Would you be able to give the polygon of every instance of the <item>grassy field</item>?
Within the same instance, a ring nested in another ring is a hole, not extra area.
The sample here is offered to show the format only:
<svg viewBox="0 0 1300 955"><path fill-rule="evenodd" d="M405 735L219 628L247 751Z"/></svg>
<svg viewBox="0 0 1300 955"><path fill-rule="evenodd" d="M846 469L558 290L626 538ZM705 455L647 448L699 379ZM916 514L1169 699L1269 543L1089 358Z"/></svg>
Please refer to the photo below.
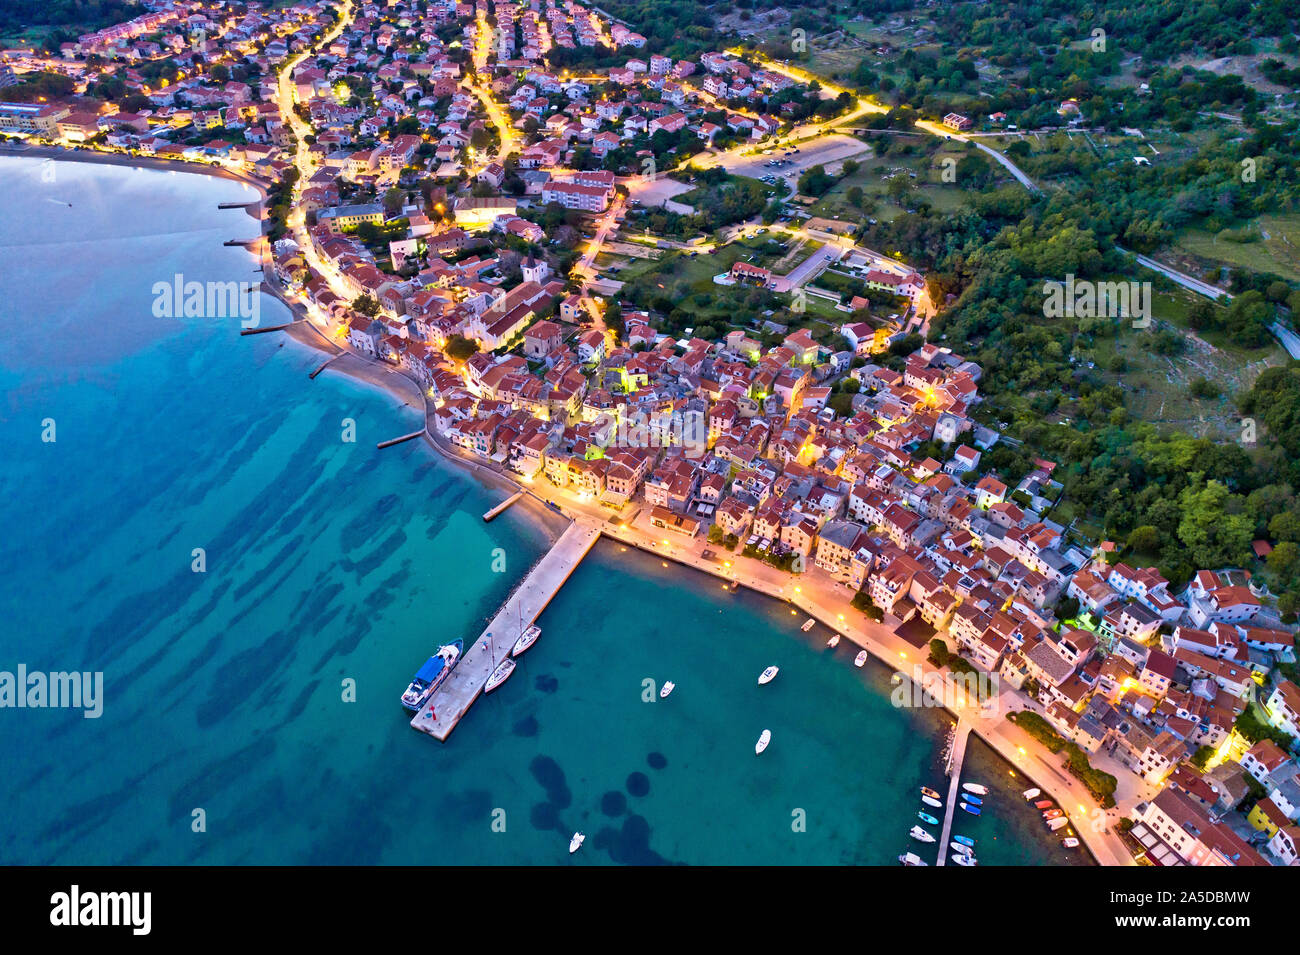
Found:
<svg viewBox="0 0 1300 955"><path fill-rule="evenodd" d="M843 178L807 210L814 216L856 222L870 217L886 222L903 212L908 203L897 204L887 192L889 179L895 176L904 176L912 186L911 195L922 197L940 212L954 211L966 202L966 190L956 183L942 182L943 159L959 160L965 154L959 146L947 145L934 155L886 155L861 160L858 171ZM861 188L865 197L864 208L855 207L848 199L848 191L855 186Z"/></svg>
<svg viewBox="0 0 1300 955"><path fill-rule="evenodd" d="M1179 250L1203 260L1262 271L1272 272L1291 282L1300 282L1300 214L1264 215L1243 227L1256 240L1249 242L1234 242L1204 230L1184 230L1175 244Z"/></svg>
<svg viewBox="0 0 1300 955"><path fill-rule="evenodd" d="M1155 292L1152 313L1155 320L1153 329L1133 329L1130 322L1120 321L1115 337L1098 337L1091 348L1076 344L1075 355L1094 362L1103 379L1123 389L1130 413L1135 417L1172 430L1177 429L1200 436L1230 437L1236 434L1234 396L1249 386L1264 368L1286 361L1285 353L1275 343L1258 350L1242 349L1214 335L1201 336L1187 327L1186 314L1194 293L1178 290L1170 293ZM1162 355L1153 347L1154 337L1164 331L1180 335L1185 349L1178 355ZM1221 392L1215 397L1195 397L1190 390L1193 382L1204 377Z"/></svg>

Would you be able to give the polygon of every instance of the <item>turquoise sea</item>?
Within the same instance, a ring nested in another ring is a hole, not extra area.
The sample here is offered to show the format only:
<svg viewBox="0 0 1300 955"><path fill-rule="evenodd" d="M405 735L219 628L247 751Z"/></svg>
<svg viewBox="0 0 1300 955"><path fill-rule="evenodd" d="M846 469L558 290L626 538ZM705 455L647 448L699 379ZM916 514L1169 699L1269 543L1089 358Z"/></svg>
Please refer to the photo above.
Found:
<svg viewBox="0 0 1300 955"><path fill-rule="evenodd" d="M222 241L256 235L254 220L216 205L253 197L240 184L184 173L0 158L0 442L0 670L104 672L103 716L87 720L75 709L0 709L1 862L10 863L812 863L891 863L908 847L921 784L943 789L938 760L947 721L940 710L895 710L884 666L851 667L847 645L833 653L785 607L607 543L597 547L542 616L543 636L505 687L478 703L445 745L411 731L397 700L411 674L440 641L473 636L547 544L553 530L517 508L485 525L479 515L502 498L416 441L378 453L375 443L418 427L418 416L381 391L329 373L307 380L321 357L276 333L240 338L238 318L154 318L152 284L165 280L256 281L252 257ZM992 812L966 826L986 864L1085 862L1048 837L994 755L974 753L969 776L999 786ZM278 302L262 297L262 324L287 317ZM757 672L772 662L783 669L772 685L756 687ZM565 851L575 828L589 833L577 856ZM666 702L649 691L667 678L678 686ZM764 727L774 740L760 758L752 746ZM356 441L343 441L345 418L355 422Z"/></svg>

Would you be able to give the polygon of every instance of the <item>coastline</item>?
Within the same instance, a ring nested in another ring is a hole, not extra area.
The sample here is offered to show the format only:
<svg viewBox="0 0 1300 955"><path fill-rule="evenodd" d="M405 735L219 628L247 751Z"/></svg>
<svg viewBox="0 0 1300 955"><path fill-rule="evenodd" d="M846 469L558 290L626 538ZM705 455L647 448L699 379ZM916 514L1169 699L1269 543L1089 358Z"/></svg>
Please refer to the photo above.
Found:
<svg viewBox="0 0 1300 955"><path fill-rule="evenodd" d="M271 185L256 177L240 174L219 165L146 156L139 156L88 149L78 149L56 146L28 145L16 149L12 141L0 149L0 157L11 156L18 158L47 158L56 160L125 167L138 167L159 171L171 171L210 176L252 186L259 194L259 203L265 200Z"/></svg>

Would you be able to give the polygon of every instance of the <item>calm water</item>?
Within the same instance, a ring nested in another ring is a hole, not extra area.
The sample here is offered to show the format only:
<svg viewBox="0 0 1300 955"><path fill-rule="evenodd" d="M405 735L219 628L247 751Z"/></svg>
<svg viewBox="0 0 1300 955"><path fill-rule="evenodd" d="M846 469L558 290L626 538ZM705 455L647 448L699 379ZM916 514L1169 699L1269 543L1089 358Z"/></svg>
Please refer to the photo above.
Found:
<svg viewBox="0 0 1300 955"><path fill-rule="evenodd" d="M320 357L276 335L238 337L238 319L156 319L151 312L154 281L256 280L250 257L222 241L256 234L253 220L216 204L250 197L240 185L204 177L59 163L51 182L38 161L0 159L0 433L6 460L0 472L0 670L103 670L106 700L99 720L68 710L0 709L0 789L7 807L0 829L0 861L36 863L464 863L487 862L889 863L907 847L920 784L939 785L938 755L947 722L938 711L895 711L884 667L851 668L847 646L832 654L783 607L606 544L594 551L543 616L543 637L505 687L477 705L444 746L410 730L396 700L410 675L439 641L474 634L550 539L547 531L515 510L485 526L479 515L499 498L415 442L377 453L375 442L407 432L419 418L382 393L328 373L307 381ZM1038 864L1067 859L1007 783L995 811L967 826L985 862ZM669 701L644 702L646 680L678 683ZM755 676L770 662L783 667L775 683L758 689ZM580 827L590 838L571 861L566 839ZM284 309L264 297L262 323L280 321ZM752 747L764 727L775 737L760 759ZM984 782L1007 770L988 754ZM356 442L343 441L344 418L356 422ZM206 572L193 572L194 549L205 550ZM344 681L354 681L356 702L344 701ZM506 573L492 570L504 550Z"/></svg>

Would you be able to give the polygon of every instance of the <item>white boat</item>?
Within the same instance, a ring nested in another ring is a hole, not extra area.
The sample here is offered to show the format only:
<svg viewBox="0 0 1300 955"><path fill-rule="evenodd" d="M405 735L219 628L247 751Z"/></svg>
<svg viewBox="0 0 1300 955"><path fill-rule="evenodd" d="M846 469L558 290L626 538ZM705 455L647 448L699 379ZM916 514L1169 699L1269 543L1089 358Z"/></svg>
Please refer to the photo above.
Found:
<svg viewBox="0 0 1300 955"><path fill-rule="evenodd" d="M914 825L910 831L911 837L923 843L932 843L936 841L934 836L920 825Z"/></svg>
<svg viewBox="0 0 1300 955"><path fill-rule="evenodd" d="M938 799L928 796L923 795L920 800L926 805L937 809L942 807L942 802Z"/></svg>
<svg viewBox="0 0 1300 955"><path fill-rule="evenodd" d="M914 853L908 852L898 856L899 862L905 866L924 866L928 864Z"/></svg>
<svg viewBox="0 0 1300 955"><path fill-rule="evenodd" d="M1032 801L1042 794L1040 788L1032 788L1023 792L1022 795L1026 801Z"/></svg>
<svg viewBox="0 0 1300 955"><path fill-rule="evenodd" d="M575 853L585 840L585 835L580 832L575 832L569 844L569 854Z"/></svg>
<svg viewBox="0 0 1300 955"><path fill-rule="evenodd" d="M758 685L764 685L772 681L779 672L779 667L775 666L769 666L761 673L758 679Z"/></svg>
<svg viewBox="0 0 1300 955"><path fill-rule="evenodd" d="M972 848L954 840L950 844L951 848L961 855L973 855L973 850Z"/></svg>
<svg viewBox="0 0 1300 955"><path fill-rule="evenodd" d="M951 861L960 866L971 867L978 865L974 855L954 852L951 856Z"/></svg>
<svg viewBox="0 0 1300 955"><path fill-rule="evenodd" d="M840 640L840 634L836 633L831 636L827 642L827 647L832 648L836 647Z"/></svg>
<svg viewBox="0 0 1300 955"><path fill-rule="evenodd" d="M514 671L516 664L512 658L507 657L501 661L490 676L487 681L484 687L484 693L491 692L505 682Z"/></svg>
<svg viewBox="0 0 1300 955"><path fill-rule="evenodd" d="M666 681L663 685L660 691L660 699L667 698L675 688L675 684L671 681Z"/></svg>
<svg viewBox="0 0 1300 955"><path fill-rule="evenodd" d="M1062 841L1062 845L1066 848L1075 848L1079 846L1080 842L1078 838L1074 837L1067 837Z"/></svg>
<svg viewBox="0 0 1300 955"><path fill-rule="evenodd" d="M1046 821L1048 828L1054 831L1068 825L1069 821L1066 817L1061 816Z"/></svg>
<svg viewBox="0 0 1300 955"><path fill-rule="evenodd" d="M966 791L980 796L984 796L988 795L988 787L981 784L968 782L962 784L962 789Z"/></svg>
<svg viewBox="0 0 1300 955"><path fill-rule="evenodd" d="M511 652L511 657L518 657L535 643L540 636L541 631L539 626L531 626L524 631L514 645Z"/></svg>
<svg viewBox="0 0 1300 955"><path fill-rule="evenodd" d="M771 738L771 731L765 728L762 732L755 746L755 754L760 754L766 749L770 742Z"/></svg>
<svg viewBox="0 0 1300 955"><path fill-rule="evenodd" d="M867 651L862 650L855 656L854 663L855 667L861 668L865 663L868 656Z"/></svg>
<svg viewBox="0 0 1300 955"><path fill-rule="evenodd" d="M815 624L815 620L812 618L810 618L802 625L801 630L804 632L810 631Z"/></svg>

